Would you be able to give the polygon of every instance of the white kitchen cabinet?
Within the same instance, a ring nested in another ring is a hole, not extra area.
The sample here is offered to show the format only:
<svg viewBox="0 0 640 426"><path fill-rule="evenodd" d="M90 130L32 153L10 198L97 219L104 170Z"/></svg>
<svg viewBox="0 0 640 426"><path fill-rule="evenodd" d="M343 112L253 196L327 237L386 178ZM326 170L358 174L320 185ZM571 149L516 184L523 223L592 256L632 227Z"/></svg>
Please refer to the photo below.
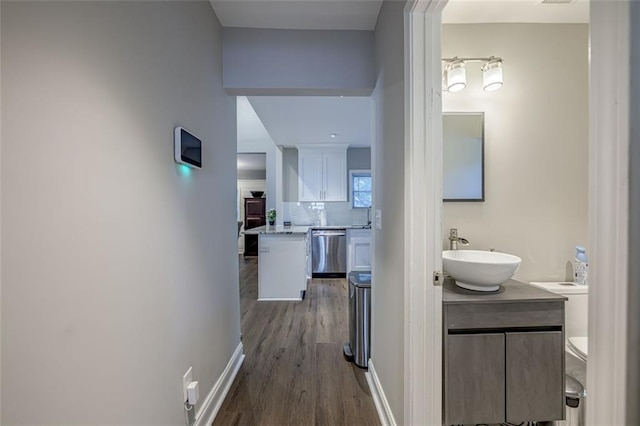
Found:
<svg viewBox="0 0 640 426"><path fill-rule="evenodd" d="M324 188L323 181L323 153L317 150L299 150L298 155L299 194L299 201L317 201L321 200Z"/></svg>
<svg viewBox="0 0 640 426"><path fill-rule="evenodd" d="M302 293L306 288L307 279L306 274L306 234L299 233L293 234L275 234L259 234L258 277L258 300L300 300Z"/></svg>
<svg viewBox="0 0 640 426"><path fill-rule="evenodd" d="M298 157L299 193L299 201L348 201L347 190L347 163L346 165L347 154L346 147L315 147L313 148L298 148Z"/></svg>
<svg viewBox="0 0 640 426"><path fill-rule="evenodd" d="M347 271L371 271L371 229L348 229L347 232L348 245L347 264Z"/></svg>
<svg viewBox="0 0 640 426"><path fill-rule="evenodd" d="M325 152L323 157L324 165L323 169L324 173L323 177L324 181L324 196L323 201L348 201L347 190L347 176L346 149L342 150Z"/></svg>

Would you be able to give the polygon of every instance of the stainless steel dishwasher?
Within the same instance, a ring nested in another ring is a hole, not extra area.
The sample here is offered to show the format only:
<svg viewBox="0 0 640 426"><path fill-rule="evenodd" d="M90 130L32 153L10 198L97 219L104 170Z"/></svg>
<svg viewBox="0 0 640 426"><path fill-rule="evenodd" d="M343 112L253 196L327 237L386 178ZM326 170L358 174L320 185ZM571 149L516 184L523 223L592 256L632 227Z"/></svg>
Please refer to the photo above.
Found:
<svg viewBox="0 0 640 426"><path fill-rule="evenodd" d="M346 277L346 229L333 229L331 230L312 230L312 277Z"/></svg>

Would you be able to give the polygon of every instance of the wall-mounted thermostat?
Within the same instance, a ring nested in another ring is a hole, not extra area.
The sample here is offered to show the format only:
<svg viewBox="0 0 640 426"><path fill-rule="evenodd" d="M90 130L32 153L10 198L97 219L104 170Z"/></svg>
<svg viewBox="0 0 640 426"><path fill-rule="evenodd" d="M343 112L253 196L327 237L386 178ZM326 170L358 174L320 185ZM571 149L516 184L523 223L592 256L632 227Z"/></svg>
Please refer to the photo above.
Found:
<svg viewBox="0 0 640 426"><path fill-rule="evenodd" d="M175 156L175 162L194 168L202 168L202 141L182 127L176 127L174 136Z"/></svg>

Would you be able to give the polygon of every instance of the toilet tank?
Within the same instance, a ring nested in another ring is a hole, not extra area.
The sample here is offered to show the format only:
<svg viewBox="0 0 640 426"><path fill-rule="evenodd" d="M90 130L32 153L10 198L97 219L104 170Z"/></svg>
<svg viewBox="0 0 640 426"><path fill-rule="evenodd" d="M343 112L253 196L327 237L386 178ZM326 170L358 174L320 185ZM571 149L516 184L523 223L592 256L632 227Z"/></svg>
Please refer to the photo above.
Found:
<svg viewBox="0 0 640 426"><path fill-rule="evenodd" d="M588 286L577 285L572 282L532 282L529 284L569 298L565 304L565 335L566 339L573 337L584 337L588 336Z"/></svg>

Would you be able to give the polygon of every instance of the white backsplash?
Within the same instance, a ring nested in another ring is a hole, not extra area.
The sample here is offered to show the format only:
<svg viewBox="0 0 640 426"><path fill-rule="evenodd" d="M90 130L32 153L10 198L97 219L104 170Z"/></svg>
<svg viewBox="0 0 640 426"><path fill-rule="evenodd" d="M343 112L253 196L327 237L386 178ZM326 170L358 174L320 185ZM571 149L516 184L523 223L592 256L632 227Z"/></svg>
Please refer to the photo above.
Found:
<svg viewBox="0 0 640 426"><path fill-rule="evenodd" d="M352 209L349 202L283 202L283 220L292 222L293 225L321 225L320 219L322 210L326 211L327 226L362 225L367 225L367 209Z"/></svg>

